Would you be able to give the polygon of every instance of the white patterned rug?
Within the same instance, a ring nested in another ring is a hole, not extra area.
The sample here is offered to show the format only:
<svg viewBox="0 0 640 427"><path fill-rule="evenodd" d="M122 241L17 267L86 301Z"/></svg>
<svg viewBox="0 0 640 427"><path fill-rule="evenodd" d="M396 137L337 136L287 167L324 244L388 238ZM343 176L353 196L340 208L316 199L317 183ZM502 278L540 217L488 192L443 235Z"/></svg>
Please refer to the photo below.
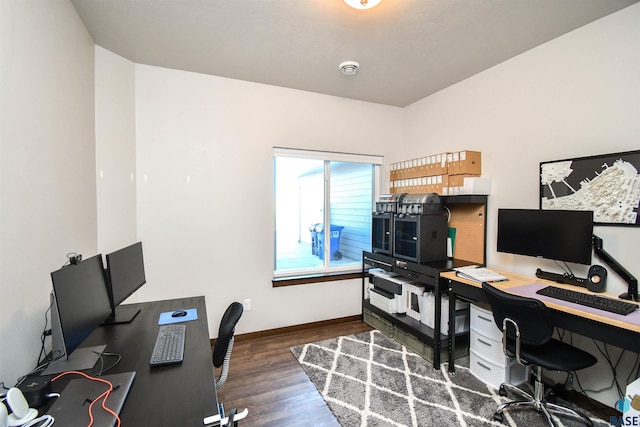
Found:
<svg viewBox="0 0 640 427"><path fill-rule="evenodd" d="M453 376L448 372L446 363L438 370L434 369L431 363L407 349L401 344L378 331L374 330L354 335L341 337L294 347L291 350L342 426L348 427L357 426L419 426L466 426L471 427L508 425L513 427L520 426L544 426L545 421L542 415L532 411L504 411L504 425L493 420L493 415L498 404L511 399L501 397L496 390L480 381L466 368L456 366L456 372ZM581 426L586 424L564 417L560 420L556 419L558 426ZM609 425L603 421L593 418L594 426Z"/></svg>

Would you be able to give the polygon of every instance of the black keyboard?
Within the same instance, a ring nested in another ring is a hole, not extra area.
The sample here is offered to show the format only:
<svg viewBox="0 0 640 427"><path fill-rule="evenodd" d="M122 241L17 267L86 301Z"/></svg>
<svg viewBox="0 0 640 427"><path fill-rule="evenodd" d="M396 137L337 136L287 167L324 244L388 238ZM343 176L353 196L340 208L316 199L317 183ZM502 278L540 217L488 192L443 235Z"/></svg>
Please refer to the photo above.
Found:
<svg viewBox="0 0 640 427"><path fill-rule="evenodd" d="M151 366L157 366L180 363L183 361L184 351L184 347L186 332L186 325L182 324L172 324L170 325L161 325L159 329L150 361Z"/></svg>
<svg viewBox="0 0 640 427"><path fill-rule="evenodd" d="M594 295L552 286L548 286L537 291L537 294L562 300L622 315L626 315L638 309L638 305L633 303L617 299Z"/></svg>

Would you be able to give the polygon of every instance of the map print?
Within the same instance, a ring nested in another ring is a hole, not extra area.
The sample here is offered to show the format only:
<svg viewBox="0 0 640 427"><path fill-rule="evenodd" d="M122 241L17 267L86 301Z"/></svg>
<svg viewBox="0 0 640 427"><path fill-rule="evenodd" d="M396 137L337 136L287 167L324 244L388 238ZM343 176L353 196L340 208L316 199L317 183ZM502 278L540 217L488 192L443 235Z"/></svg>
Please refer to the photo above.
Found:
<svg viewBox="0 0 640 427"><path fill-rule="evenodd" d="M594 211L594 223L624 225L640 225L640 220L638 216L640 201L640 175L637 171L640 167L640 151L607 156L590 157L579 159L540 163L541 203L541 209L588 210Z"/></svg>

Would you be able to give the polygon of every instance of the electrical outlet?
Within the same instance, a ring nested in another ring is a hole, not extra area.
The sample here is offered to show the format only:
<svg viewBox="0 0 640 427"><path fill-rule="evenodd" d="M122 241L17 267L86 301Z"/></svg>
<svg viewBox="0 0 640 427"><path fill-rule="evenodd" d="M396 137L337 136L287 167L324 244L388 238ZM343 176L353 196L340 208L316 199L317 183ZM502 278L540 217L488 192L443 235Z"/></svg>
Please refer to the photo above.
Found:
<svg viewBox="0 0 640 427"><path fill-rule="evenodd" d="M251 299L244 299L243 303L243 307L245 311L250 311L251 309Z"/></svg>

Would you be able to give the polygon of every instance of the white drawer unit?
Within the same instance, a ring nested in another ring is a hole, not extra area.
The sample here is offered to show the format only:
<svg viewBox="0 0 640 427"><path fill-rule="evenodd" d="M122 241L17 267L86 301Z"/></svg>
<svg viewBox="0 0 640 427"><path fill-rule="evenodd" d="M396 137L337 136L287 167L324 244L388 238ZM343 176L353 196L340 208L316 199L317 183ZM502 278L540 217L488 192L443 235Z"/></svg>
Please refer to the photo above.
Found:
<svg viewBox="0 0 640 427"><path fill-rule="evenodd" d="M475 331L490 339L497 341L502 341L502 331L496 326L493 315L488 306L481 306L475 303L471 304L470 313L470 327L472 331Z"/></svg>
<svg viewBox="0 0 640 427"><path fill-rule="evenodd" d="M508 357L504 354L502 342L489 338L474 330L470 334L470 349L485 359L489 360L493 363L499 366L506 366Z"/></svg>
<svg viewBox="0 0 640 427"><path fill-rule="evenodd" d="M517 363L515 359L506 358L507 366L500 366L492 361L484 359L473 350L470 350L470 368L472 373L480 380L498 390L502 383L508 383L516 385L523 383L527 380L529 371L528 367L523 366Z"/></svg>
<svg viewBox="0 0 640 427"><path fill-rule="evenodd" d="M491 310L472 303L470 310L470 368L472 373L483 382L497 389L502 383L521 384L529 378L529 368L521 365L513 358L508 357L503 353L502 333L495 324Z"/></svg>

